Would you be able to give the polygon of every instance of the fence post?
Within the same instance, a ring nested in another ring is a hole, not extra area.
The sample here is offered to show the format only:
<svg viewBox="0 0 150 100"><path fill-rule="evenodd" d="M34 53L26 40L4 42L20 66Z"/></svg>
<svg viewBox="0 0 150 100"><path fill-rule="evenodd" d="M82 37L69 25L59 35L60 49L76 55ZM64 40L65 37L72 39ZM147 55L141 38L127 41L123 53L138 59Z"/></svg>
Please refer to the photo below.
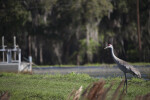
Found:
<svg viewBox="0 0 150 100"><path fill-rule="evenodd" d="M29 58L30 70L32 73L32 56L29 56Z"/></svg>
<svg viewBox="0 0 150 100"><path fill-rule="evenodd" d="M5 51L5 47L6 47L4 44L4 36L2 36L2 46L3 58L3 62L5 62L5 53L4 55Z"/></svg>
<svg viewBox="0 0 150 100"><path fill-rule="evenodd" d="M19 60L18 58L19 62L18 61L19 64L19 71L21 71L21 49L18 49L18 56Z"/></svg>
<svg viewBox="0 0 150 100"><path fill-rule="evenodd" d="M9 48L7 51L7 63L11 63L11 50Z"/></svg>

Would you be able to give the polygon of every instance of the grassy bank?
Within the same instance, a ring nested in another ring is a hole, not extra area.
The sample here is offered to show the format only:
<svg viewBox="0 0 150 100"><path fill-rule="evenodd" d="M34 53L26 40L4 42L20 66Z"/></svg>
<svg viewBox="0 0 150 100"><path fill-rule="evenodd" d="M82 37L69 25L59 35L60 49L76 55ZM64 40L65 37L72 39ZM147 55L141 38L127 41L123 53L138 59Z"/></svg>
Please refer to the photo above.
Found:
<svg viewBox="0 0 150 100"><path fill-rule="evenodd" d="M88 67L91 66L95 66L99 67L104 66L111 67L117 65L115 63L113 64L108 64L102 63L104 64L96 63L94 64L88 64L80 65L78 66L83 66L84 68L84 66ZM71 65L33 65L33 67L75 67L79 65L75 65L69 64ZM131 65L138 66L145 66L150 65L150 63L140 62L136 62L138 63L130 63Z"/></svg>
<svg viewBox="0 0 150 100"><path fill-rule="evenodd" d="M72 73L65 75L34 75L7 73L1 73L0 76L0 92L7 91L10 93L11 99L12 100L23 100L21 99L28 100L66 100L66 99L73 89L77 89L82 85L84 90L90 83L100 80L91 77L86 74L78 74ZM150 81L148 81L140 79L132 78L134 79L129 80L128 85L128 92L125 97L125 100L134 99L136 95L143 95L149 92L150 92L149 87L150 89ZM109 86L113 81L114 83L114 84L112 88L109 92L109 96L111 96L121 81L123 79L116 77L118 78L109 78L105 79L106 82L105 87L109 87Z"/></svg>

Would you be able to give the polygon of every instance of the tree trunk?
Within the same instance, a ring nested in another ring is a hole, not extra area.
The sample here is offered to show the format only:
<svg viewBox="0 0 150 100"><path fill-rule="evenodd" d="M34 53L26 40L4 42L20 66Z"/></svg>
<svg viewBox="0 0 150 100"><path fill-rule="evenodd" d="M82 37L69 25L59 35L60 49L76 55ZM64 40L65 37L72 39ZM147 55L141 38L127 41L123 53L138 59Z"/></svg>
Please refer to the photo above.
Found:
<svg viewBox="0 0 150 100"><path fill-rule="evenodd" d="M43 62L43 51L42 44L41 42L39 46L40 52L40 64L44 63Z"/></svg>
<svg viewBox="0 0 150 100"><path fill-rule="evenodd" d="M77 55L77 63L76 63L79 67L80 63L80 57L78 52Z"/></svg>
<svg viewBox="0 0 150 100"><path fill-rule="evenodd" d="M62 64L61 56L62 56L61 50L62 48L62 44L60 43L54 43L53 45L55 54L57 58L59 64Z"/></svg>
<svg viewBox="0 0 150 100"><path fill-rule="evenodd" d="M90 42L90 25L88 23L86 26L87 31L86 34L86 40L87 48L86 55L87 53L87 58L88 62L91 62L93 57L92 58L93 54L92 56L89 46L90 46L89 40Z"/></svg>
<svg viewBox="0 0 150 100"><path fill-rule="evenodd" d="M79 51L80 45L79 47L79 42L76 43L78 43L77 48L78 52L76 56L76 63L79 67L80 63L80 58ZM81 26L79 24L76 30L76 36L78 42L80 38L80 28Z"/></svg>
<svg viewBox="0 0 150 100"><path fill-rule="evenodd" d="M90 42L91 39L94 40L95 43L98 43L98 24L96 23L89 24L89 22L86 26L86 31L87 29L86 36L87 50L86 54L87 52L87 58L88 62L91 62L93 59L93 52L91 47L89 46L91 45Z"/></svg>
<svg viewBox="0 0 150 100"><path fill-rule="evenodd" d="M34 36L32 42L32 50L34 51L34 55L31 55L35 57L35 58L37 62L38 51L37 47L37 43L35 42L37 42L36 38L37 40L36 36Z"/></svg>
<svg viewBox="0 0 150 100"><path fill-rule="evenodd" d="M31 53L31 36L29 34L28 39L28 46L29 50L28 48L29 52L28 50L29 53L28 56L29 56L33 55Z"/></svg>
<svg viewBox="0 0 150 100"><path fill-rule="evenodd" d="M137 0L137 30L138 36L139 48L139 58L141 61L141 39L140 26L140 18L139 5L139 0Z"/></svg>
<svg viewBox="0 0 150 100"><path fill-rule="evenodd" d="M149 8L149 14L148 25L148 32L150 35L150 6Z"/></svg>

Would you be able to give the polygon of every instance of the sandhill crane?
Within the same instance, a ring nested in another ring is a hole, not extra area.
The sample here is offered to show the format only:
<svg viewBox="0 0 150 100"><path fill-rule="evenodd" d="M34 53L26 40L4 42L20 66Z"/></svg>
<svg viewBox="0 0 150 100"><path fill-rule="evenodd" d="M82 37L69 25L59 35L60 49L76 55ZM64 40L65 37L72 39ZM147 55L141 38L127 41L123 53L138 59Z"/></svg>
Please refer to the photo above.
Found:
<svg viewBox="0 0 150 100"><path fill-rule="evenodd" d="M126 84L126 93L127 91L127 80L126 73L129 73L140 78L141 78L141 75L139 71L131 65L127 63L127 62L122 60L115 56L113 46L111 44L107 44L109 45L103 49L107 49L110 48L111 50L111 52L113 59L116 63L121 71L123 71L123 72L125 76L125 80L123 90L123 92Z"/></svg>

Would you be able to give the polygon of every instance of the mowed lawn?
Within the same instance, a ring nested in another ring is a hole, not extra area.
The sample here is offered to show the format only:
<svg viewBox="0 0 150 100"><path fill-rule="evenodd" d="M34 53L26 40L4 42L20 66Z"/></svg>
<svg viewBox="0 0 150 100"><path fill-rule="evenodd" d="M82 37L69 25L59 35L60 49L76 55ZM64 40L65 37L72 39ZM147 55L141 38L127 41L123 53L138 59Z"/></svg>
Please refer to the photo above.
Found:
<svg viewBox="0 0 150 100"><path fill-rule="evenodd" d="M4 91L8 91L10 95L10 100L66 100L69 95L72 91L72 90L77 89L81 86L83 86L83 90L90 84L99 80L100 79L93 78L86 74L80 74L72 73L64 75L56 74L58 75L34 75L24 74L6 73L1 73L0 76L0 93L3 93ZM128 81L128 92L125 96L124 99L126 100L130 100L134 99L137 95L143 95L149 93L150 93L150 81L146 80L148 81L142 79L132 78L132 79ZM115 78L110 78L104 79L105 81L105 88L109 87L112 82L113 84L113 86L106 97L110 98L122 80L122 78L118 77ZM122 91L121 89L120 92Z"/></svg>

